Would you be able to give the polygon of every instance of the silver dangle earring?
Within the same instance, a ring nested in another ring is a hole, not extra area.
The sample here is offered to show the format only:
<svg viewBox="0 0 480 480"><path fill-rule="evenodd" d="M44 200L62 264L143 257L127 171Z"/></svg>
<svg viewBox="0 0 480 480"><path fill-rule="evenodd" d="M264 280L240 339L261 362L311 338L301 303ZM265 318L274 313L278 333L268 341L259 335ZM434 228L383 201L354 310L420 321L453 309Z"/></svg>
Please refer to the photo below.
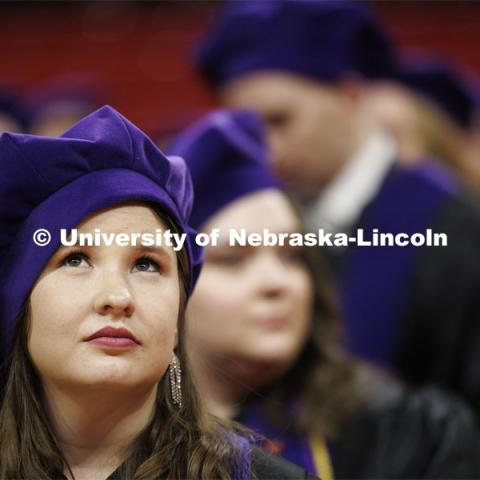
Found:
<svg viewBox="0 0 480 480"><path fill-rule="evenodd" d="M182 406L182 401L181 378L181 369L180 362L178 358L174 352L168 368L169 369L169 373L170 389L173 403L179 408L183 407Z"/></svg>

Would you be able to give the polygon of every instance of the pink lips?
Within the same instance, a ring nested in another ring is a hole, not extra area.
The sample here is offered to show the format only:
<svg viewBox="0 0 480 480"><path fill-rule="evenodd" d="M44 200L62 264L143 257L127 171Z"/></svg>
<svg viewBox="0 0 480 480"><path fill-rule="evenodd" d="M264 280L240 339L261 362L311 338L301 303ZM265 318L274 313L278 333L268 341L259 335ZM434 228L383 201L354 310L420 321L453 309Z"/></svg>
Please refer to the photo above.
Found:
<svg viewBox="0 0 480 480"><path fill-rule="evenodd" d="M284 315L281 315L277 316L273 316L265 317L258 319L258 323L264 327L266 328L275 330L284 328L288 321L288 317Z"/></svg>
<svg viewBox="0 0 480 480"><path fill-rule="evenodd" d="M84 340L86 342L100 346L114 348L129 348L137 346L141 344L129 330L124 328L116 328L108 326L99 330Z"/></svg>

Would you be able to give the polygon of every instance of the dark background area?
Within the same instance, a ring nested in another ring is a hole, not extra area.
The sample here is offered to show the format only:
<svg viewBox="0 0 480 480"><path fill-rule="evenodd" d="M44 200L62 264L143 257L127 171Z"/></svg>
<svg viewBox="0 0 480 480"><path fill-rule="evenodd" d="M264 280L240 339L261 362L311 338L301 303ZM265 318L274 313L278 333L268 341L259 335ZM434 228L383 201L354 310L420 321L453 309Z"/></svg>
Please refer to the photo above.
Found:
<svg viewBox="0 0 480 480"><path fill-rule="evenodd" d="M67 73L92 75L105 92L105 99L140 126L151 132L161 130L170 124L181 123L185 118L192 117L213 104L213 98L201 83L189 63L189 59L199 37L221 2L105 2L0 2L0 85L14 84L27 93L36 86L54 76ZM369 2L384 22L402 49L420 49L442 54L459 66L480 75L480 2L438 1L386 1L382 2Z"/></svg>

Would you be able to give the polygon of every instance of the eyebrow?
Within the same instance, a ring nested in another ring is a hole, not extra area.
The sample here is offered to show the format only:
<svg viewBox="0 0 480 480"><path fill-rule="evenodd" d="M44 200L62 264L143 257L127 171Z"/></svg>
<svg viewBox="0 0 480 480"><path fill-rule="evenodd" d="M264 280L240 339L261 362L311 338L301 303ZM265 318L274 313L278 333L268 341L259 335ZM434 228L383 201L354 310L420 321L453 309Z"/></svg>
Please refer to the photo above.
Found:
<svg viewBox="0 0 480 480"><path fill-rule="evenodd" d="M138 244L130 247L135 251L139 251L153 253L163 256L170 257L169 250L164 247L160 246L152 245L154 246ZM91 251L97 247L94 246L82 245L74 244L76 245L67 246L61 245L54 254L52 258L59 254L69 250L73 250L84 249L88 251Z"/></svg>
<svg viewBox="0 0 480 480"><path fill-rule="evenodd" d="M145 246L141 244L137 244L137 245L131 247L136 251L140 251L145 252L155 253L162 256L171 257L170 252L170 250L165 248L165 247L153 245L154 246ZM172 249L173 253L176 253L173 251Z"/></svg>

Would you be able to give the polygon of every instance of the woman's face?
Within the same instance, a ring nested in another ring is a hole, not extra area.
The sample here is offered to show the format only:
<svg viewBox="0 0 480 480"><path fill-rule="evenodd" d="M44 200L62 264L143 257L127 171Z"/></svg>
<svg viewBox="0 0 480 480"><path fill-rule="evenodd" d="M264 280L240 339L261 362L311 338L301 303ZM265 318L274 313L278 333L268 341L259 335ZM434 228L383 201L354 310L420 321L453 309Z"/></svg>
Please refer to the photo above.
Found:
<svg viewBox="0 0 480 480"><path fill-rule="evenodd" d="M187 311L187 340L189 351L195 361L224 359L225 363L217 365L228 369L230 365L258 367L262 366L282 369L288 367L297 357L310 331L313 296L313 284L300 256L299 249L286 247L228 247L228 229L246 229L247 233L262 233L265 228L274 233L291 233L300 231L299 221L285 196L276 190L268 190L249 195L230 204L210 219L203 229L206 233L215 228L220 230L220 240L217 247L207 247L204 267Z"/></svg>
<svg viewBox="0 0 480 480"><path fill-rule="evenodd" d="M162 376L167 368L177 341L177 322L179 311L179 285L176 254L171 247L118 246L114 242L112 246L78 247L61 247L50 260L34 287L30 299L30 327L28 341L28 350L44 384L65 388L78 386L83 389L88 386L122 388L136 386L153 386ZM97 228L102 233L155 233L156 229L166 230L166 226L152 210L140 203L130 203L96 213L84 220L77 228L80 233L93 233ZM107 326L111 331L101 331Z"/></svg>

